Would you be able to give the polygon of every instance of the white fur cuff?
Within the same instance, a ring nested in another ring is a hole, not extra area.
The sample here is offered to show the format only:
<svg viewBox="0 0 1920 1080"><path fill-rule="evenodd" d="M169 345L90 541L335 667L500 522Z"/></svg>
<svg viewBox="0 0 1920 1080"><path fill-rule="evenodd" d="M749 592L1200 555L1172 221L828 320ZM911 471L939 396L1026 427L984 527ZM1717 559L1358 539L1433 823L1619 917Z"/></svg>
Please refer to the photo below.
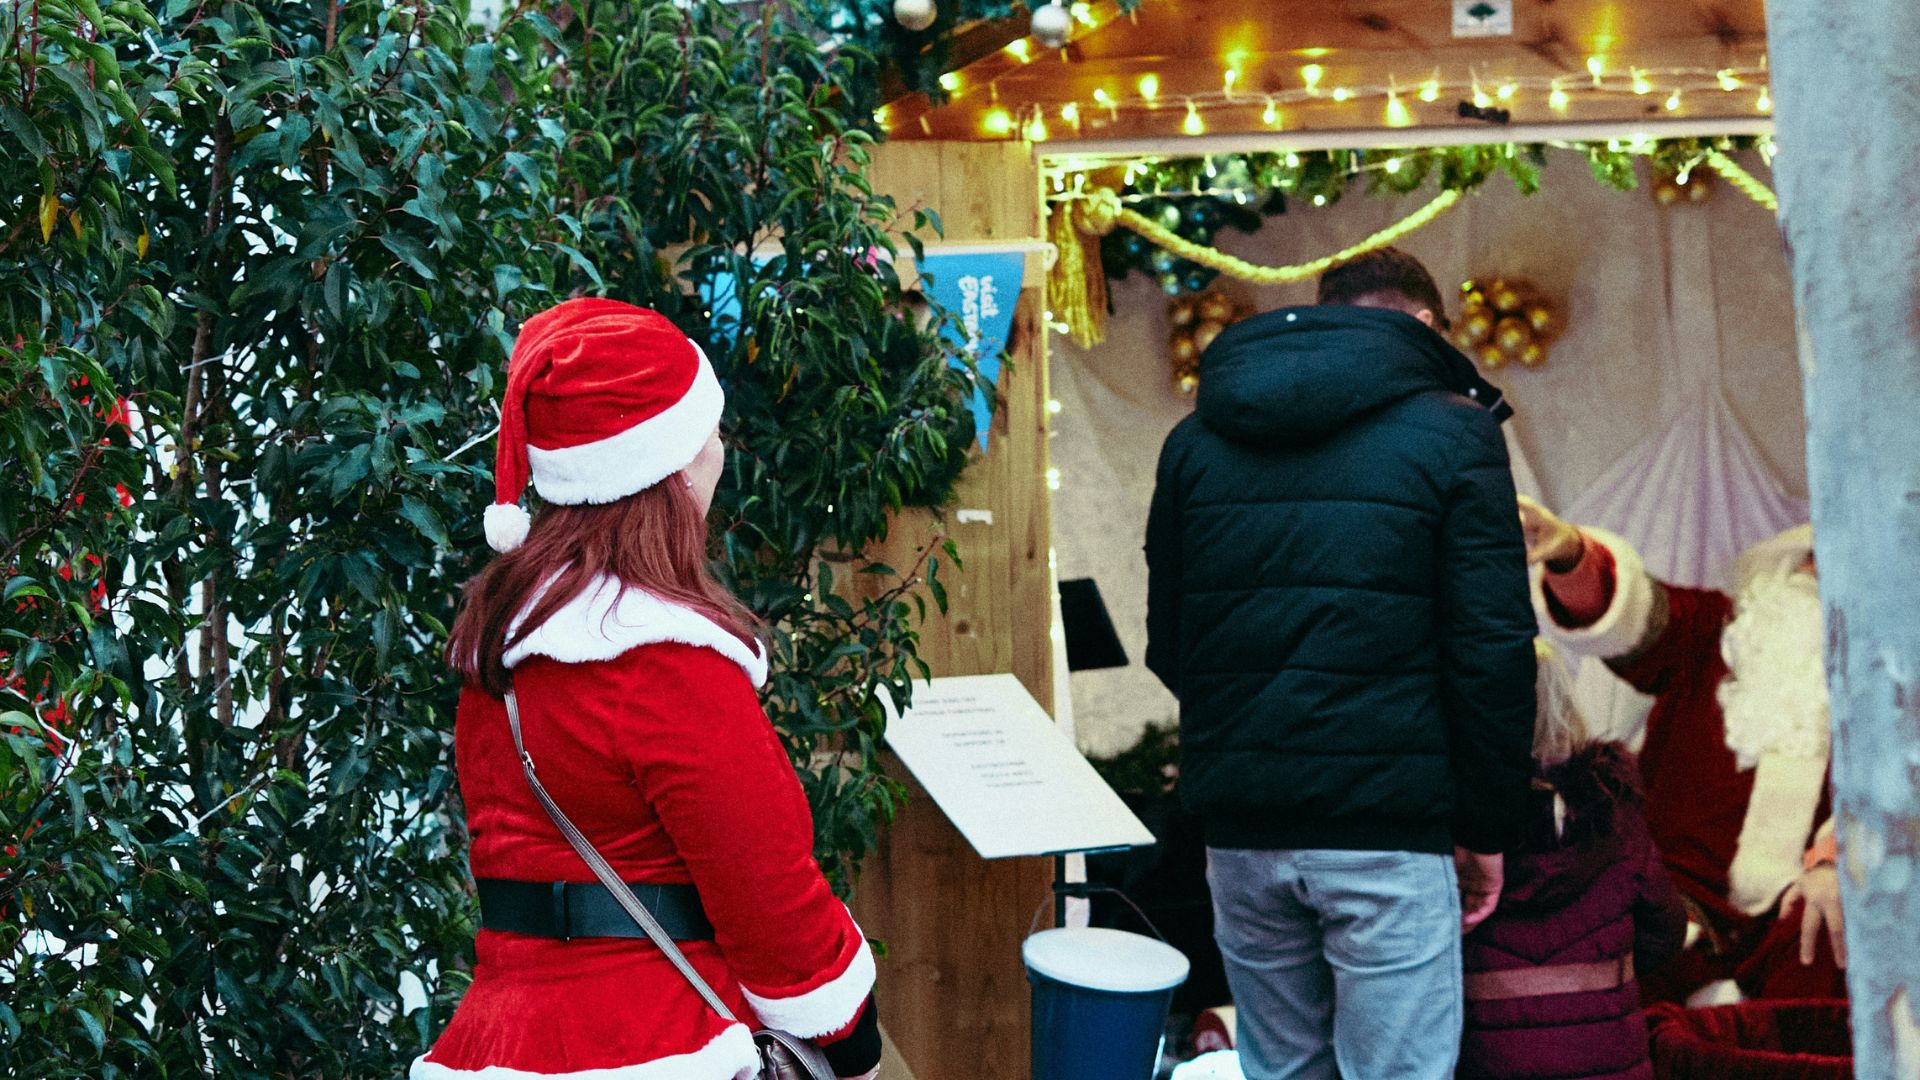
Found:
<svg viewBox="0 0 1920 1080"><path fill-rule="evenodd" d="M870 947L862 937L857 951L841 974L815 989L790 997L764 997L742 986L742 991L765 1026L804 1038L815 1038L836 1032L852 1022L874 987L876 970Z"/></svg>
<svg viewBox="0 0 1920 1080"><path fill-rule="evenodd" d="M1545 636L1573 655L1608 659L1624 656L1645 644L1655 606L1654 583L1637 551L1628 541L1603 529L1583 527L1581 531L1589 538L1607 549L1614 561L1614 585L1607 609L1597 622L1585 628L1565 628L1554 619L1546 598L1544 567L1532 567L1532 589L1537 618Z"/></svg>
<svg viewBox="0 0 1920 1080"><path fill-rule="evenodd" d="M1768 754L1760 758L1729 875L1729 898L1741 911L1757 916L1771 909L1785 889L1799 879L1828 769L1825 758L1815 759Z"/></svg>

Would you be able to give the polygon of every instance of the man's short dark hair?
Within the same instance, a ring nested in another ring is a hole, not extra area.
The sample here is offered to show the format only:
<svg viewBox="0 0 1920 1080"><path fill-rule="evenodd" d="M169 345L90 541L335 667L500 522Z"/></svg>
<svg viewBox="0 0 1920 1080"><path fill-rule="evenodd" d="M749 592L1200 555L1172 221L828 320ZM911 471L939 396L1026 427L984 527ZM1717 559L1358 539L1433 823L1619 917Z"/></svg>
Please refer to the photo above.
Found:
<svg viewBox="0 0 1920 1080"><path fill-rule="evenodd" d="M1396 308L1412 314L1423 308L1432 311L1437 319L1445 320L1445 308L1440 292L1428 270L1412 255L1393 247L1383 247L1358 256L1322 274L1318 282L1317 304L1326 305L1346 305Z"/></svg>

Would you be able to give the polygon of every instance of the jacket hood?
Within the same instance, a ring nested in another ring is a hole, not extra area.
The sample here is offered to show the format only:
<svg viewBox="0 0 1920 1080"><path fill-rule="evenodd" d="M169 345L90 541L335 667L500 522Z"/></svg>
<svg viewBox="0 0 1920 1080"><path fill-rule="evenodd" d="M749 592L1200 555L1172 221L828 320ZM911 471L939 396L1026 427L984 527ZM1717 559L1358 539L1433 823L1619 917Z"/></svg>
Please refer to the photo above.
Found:
<svg viewBox="0 0 1920 1080"><path fill-rule="evenodd" d="M1504 421L1512 412L1498 389L1481 377L1471 361L1418 319L1394 310L1348 306L1305 306L1275 310L1242 321L1224 330L1201 358L1197 413L1206 427L1231 442L1260 447L1306 446L1322 442L1368 414L1414 395L1441 389L1470 398Z"/></svg>

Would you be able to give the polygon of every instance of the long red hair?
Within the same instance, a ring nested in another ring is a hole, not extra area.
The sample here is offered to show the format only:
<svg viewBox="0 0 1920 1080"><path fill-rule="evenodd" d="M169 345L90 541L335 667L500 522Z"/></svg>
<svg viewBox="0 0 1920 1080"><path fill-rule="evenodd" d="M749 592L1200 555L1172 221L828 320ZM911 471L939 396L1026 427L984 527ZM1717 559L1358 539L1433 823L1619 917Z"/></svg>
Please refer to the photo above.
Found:
<svg viewBox="0 0 1920 1080"><path fill-rule="evenodd" d="M469 681L501 697L510 686L510 671L503 662L504 653L604 576L702 614L749 645L755 644L759 622L714 576L708 557L708 528L705 515L680 473L640 492L604 505L546 505L535 517L525 543L497 558L465 586L462 607L450 632L448 663ZM529 600L550 581L528 611ZM527 615L514 630L514 622L524 609Z"/></svg>

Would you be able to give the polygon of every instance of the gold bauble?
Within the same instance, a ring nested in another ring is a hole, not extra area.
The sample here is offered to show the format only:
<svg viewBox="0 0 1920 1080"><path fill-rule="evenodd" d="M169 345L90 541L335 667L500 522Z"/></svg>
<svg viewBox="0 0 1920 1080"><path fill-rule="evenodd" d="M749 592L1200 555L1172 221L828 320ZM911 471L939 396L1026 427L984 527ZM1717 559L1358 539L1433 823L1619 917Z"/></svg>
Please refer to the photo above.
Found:
<svg viewBox="0 0 1920 1080"><path fill-rule="evenodd" d="M1493 330L1493 344L1511 358L1517 358L1519 351L1534 340L1532 330L1524 320L1517 317L1509 316L1500 320Z"/></svg>
<svg viewBox="0 0 1920 1080"><path fill-rule="evenodd" d="M1220 293L1212 293L1201 298L1198 305L1198 314L1200 319L1225 324L1232 319L1234 305L1230 298Z"/></svg>
<svg viewBox="0 0 1920 1080"><path fill-rule="evenodd" d="M1679 186L1670 181L1656 181L1652 187L1651 192L1656 202L1662 206L1671 206L1680 199L1681 191Z"/></svg>
<svg viewBox="0 0 1920 1080"><path fill-rule="evenodd" d="M1177 329L1189 326L1196 320L1196 314L1195 307L1189 299L1184 298L1173 301L1169 306L1169 321L1171 326Z"/></svg>
<svg viewBox="0 0 1920 1080"><path fill-rule="evenodd" d="M1483 310L1466 314L1461 321L1460 334L1468 345L1477 345L1486 341L1492 331L1494 323L1492 316Z"/></svg>
<svg viewBox="0 0 1920 1080"><path fill-rule="evenodd" d="M1496 284L1488 293L1488 301L1494 309L1504 314L1518 310L1523 306L1523 299L1519 285L1502 281Z"/></svg>
<svg viewBox="0 0 1920 1080"><path fill-rule="evenodd" d="M1520 364L1526 367L1533 368L1540 366L1546 358L1546 349L1536 341L1527 344L1516 358Z"/></svg>
<svg viewBox="0 0 1920 1080"><path fill-rule="evenodd" d="M1217 337L1225 328L1224 324L1217 320L1209 318L1202 322L1195 328L1192 341L1198 353L1204 353Z"/></svg>
<svg viewBox="0 0 1920 1080"><path fill-rule="evenodd" d="M1488 369L1497 369L1504 366L1508 361L1508 357L1496 346L1489 343L1481 345L1476 351L1476 355L1481 364Z"/></svg>
<svg viewBox="0 0 1920 1080"><path fill-rule="evenodd" d="M1176 334L1170 341L1170 352L1177 367L1191 364L1199 354L1194 336L1186 334Z"/></svg>
<svg viewBox="0 0 1920 1080"><path fill-rule="evenodd" d="M1183 394L1191 394L1196 391L1198 383L1197 376L1192 374L1183 374L1176 379L1176 389Z"/></svg>
<svg viewBox="0 0 1920 1080"><path fill-rule="evenodd" d="M1537 336L1547 336L1557 331L1557 320L1552 309L1544 303L1537 303L1528 307L1525 312L1525 319Z"/></svg>
<svg viewBox="0 0 1920 1080"><path fill-rule="evenodd" d="M1478 283L1475 280L1469 279L1461 283L1460 290L1464 296L1471 296L1479 291Z"/></svg>
<svg viewBox="0 0 1920 1080"><path fill-rule="evenodd" d="M1711 183L1706 179L1710 174L1703 172L1697 172L1686 186L1686 194L1689 201L1697 204L1703 202L1711 196L1712 192Z"/></svg>

